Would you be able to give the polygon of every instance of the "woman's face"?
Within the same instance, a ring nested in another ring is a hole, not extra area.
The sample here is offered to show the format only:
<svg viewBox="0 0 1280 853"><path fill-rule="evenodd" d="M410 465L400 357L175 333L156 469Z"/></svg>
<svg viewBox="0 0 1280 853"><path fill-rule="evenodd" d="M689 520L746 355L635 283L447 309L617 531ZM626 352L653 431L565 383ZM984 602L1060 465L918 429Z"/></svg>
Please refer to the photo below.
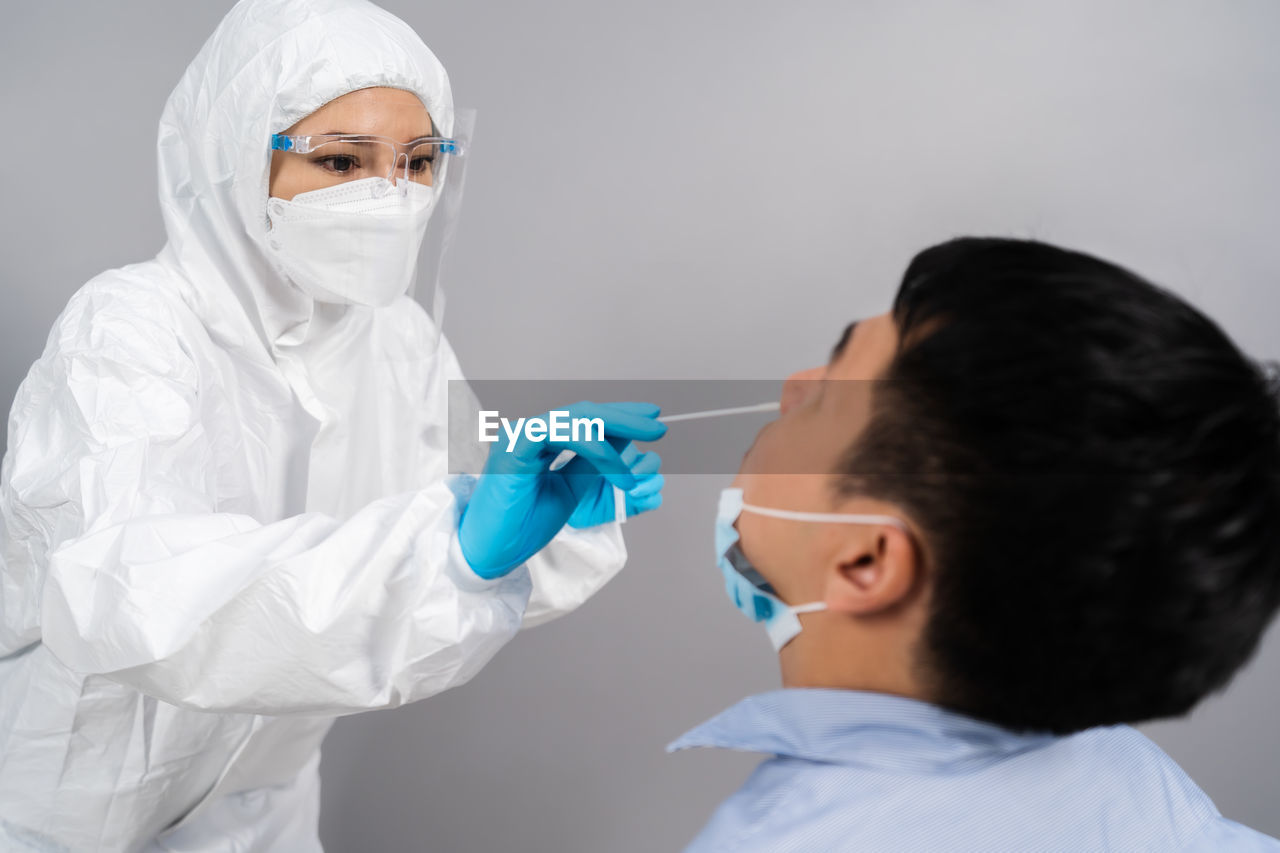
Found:
<svg viewBox="0 0 1280 853"><path fill-rule="evenodd" d="M285 135L356 134L387 137L401 144L433 134L433 125L426 108L416 95L404 90L385 87L371 87L350 92L326 104L284 131ZM344 173L352 168L350 158L306 155L277 150L272 152L269 191L271 197L290 200L297 194L332 186L352 177ZM384 175L389 174L392 162L366 165L371 172Z"/></svg>

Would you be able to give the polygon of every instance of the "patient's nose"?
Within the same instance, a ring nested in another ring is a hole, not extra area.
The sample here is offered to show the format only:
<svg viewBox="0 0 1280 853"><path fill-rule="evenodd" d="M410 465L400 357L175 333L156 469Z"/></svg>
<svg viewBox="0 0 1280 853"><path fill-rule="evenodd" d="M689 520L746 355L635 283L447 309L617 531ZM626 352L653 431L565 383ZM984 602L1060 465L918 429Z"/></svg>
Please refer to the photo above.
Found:
<svg viewBox="0 0 1280 853"><path fill-rule="evenodd" d="M785 414L789 409L802 402L817 389L817 381L823 377L824 367L815 367L792 374L784 383L780 403L781 413Z"/></svg>

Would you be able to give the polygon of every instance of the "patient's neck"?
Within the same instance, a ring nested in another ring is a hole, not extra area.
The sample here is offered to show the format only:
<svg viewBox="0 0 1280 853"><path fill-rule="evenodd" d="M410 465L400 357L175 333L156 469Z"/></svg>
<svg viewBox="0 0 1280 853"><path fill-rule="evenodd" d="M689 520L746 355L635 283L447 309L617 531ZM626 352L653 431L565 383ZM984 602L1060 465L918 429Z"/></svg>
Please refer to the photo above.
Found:
<svg viewBox="0 0 1280 853"><path fill-rule="evenodd" d="M783 687L833 688L881 692L928 701L927 692L914 674L909 650L912 645L896 631L851 627L837 614L815 613L800 616L805 629L780 651L779 658Z"/></svg>

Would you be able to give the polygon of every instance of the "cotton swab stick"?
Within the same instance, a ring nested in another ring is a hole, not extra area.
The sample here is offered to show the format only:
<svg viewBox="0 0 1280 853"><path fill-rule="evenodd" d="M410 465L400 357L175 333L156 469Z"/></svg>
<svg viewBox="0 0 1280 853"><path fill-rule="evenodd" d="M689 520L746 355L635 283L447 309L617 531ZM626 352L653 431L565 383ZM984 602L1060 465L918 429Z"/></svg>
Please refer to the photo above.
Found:
<svg viewBox="0 0 1280 853"><path fill-rule="evenodd" d="M756 405L716 409L671 415L659 416L657 421L667 423L758 412L780 411L780 403L775 401Z"/></svg>

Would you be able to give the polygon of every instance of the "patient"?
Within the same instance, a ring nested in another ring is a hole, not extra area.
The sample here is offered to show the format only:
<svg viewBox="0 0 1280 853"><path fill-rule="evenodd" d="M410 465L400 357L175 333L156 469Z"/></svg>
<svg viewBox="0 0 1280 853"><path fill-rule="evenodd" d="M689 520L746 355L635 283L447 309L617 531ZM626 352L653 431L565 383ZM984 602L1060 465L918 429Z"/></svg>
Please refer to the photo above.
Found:
<svg viewBox="0 0 1280 853"><path fill-rule="evenodd" d="M669 750L709 745L772 754L719 809L689 851L1144 850L1280 850L1280 842L1226 818L1170 757L1126 723L1180 715L1225 686L1251 656L1280 601L1280 381L1238 350L1217 326L1177 297L1108 262L1036 242L964 238L928 249L912 260L890 312L849 325L826 365L794 375L784 386L781 417L761 431L721 502L716 544L730 596L744 613L763 624L779 653L784 689L750 697L675 741Z"/></svg>

